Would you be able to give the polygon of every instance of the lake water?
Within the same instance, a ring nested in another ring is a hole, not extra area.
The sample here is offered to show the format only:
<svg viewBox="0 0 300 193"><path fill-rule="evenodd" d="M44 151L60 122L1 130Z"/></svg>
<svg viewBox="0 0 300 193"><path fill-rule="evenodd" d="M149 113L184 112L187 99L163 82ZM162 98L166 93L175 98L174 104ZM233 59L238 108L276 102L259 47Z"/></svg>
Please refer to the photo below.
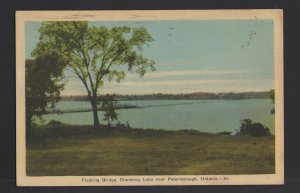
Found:
<svg viewBox="0 0 300 193"><path fill-rule="evenodd" d="M245 100L163 100L147 100L125 101L121 101L118 103L123 104L136 105L144 108L126 109L118 110L119 116L119 121L122 123L129 122L131 128L149 128L175 130L184 129L193 129L205 132L215 133L221 131L228 131L235 132L239 127L241 119L249 118L256 122L259 122L269 127L272 133L274 133L274 115L270 114L270 110L274 107L270 99L249 99ZM73 124L84 125L93 124L93 116L92 112L82 112L80 113L51 114L43 116L43 117L47 122L53 119L69 124ZM89 102L61 101L55 106L60 109L87 108L91 106ZM103 119L103 113L99 111L99 120Z"/></svg>

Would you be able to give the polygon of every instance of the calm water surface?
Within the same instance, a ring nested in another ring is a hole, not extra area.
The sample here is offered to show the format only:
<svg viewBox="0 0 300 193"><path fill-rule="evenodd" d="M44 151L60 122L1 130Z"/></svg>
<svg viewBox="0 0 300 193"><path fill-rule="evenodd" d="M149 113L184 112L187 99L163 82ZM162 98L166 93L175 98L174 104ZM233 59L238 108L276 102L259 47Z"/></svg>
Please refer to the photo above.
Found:
<svg viewBox="0 0 300 193"><path fill-rule="evenodd" d="M210 100L206 101L202 100L148 100L126 101L120 101L120 104L127 104L140 106L144 108L126 109L118 110L119 116L119 121L122 123L129 122L130 126L134 128L149 128L174 130L185 129L193 129L205 132L209 132L213 133L221 131L228 131L235 132L239 127L241 119L248 118L252 119L253 121L262 123L270 128L271 132L274 133L274 115L270 114L270 110L274 107L270 99L248 99L246 100ZM93 124L93 117L92 112L85 112L81 113L67 113L58 115L54 114L45 115L43 117L47 122L53 119L69 124L73 124L84 125ZM55 106L60 109L86 108L91 106L89 102L88 102L61 101ZM103 113L99 111L99 120L103 119Z"/></svg>

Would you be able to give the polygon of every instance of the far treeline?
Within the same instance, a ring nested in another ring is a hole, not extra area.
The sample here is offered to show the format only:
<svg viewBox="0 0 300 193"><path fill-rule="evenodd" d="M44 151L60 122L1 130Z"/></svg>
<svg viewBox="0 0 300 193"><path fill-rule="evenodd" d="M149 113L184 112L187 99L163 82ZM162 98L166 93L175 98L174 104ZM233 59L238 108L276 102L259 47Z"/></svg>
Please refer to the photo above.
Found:
<svg viewBox="0 0 300 193"><path fill-rule="evenodd" d="M155 94L135 95L117 95L116 94L115 99L119 101L126 100L232 100L253 99L270 99L270 95L273 91L272 89L271 91L257 92L250 92L234 93L228 92L230 93L209 93L203 92L184 94L165 94L159 93ZM82 95L78 96L63 96L62 99L64 101L89 101L88 96ZM99 97L98 95L98 100L100 101L106 96L104 95L100 95Z"/></svg>

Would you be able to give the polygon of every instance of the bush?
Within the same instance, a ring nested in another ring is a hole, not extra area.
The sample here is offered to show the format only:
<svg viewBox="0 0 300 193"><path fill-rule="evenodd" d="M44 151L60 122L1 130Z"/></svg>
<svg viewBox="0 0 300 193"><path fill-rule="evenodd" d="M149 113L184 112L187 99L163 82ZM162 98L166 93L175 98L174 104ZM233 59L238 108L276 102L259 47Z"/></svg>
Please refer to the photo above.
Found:
<svg viewBox="0 0 300 193"><path fill-rule="evenodd" d="M222 131L220 132L215 133L218 135L231 135L232 133L233 132L225 131Z"/></svg>
<svg viewBox="0 0 300 193"><path fill-rule="evenodd" d="M54 127L59 127L64 126L64 123L61 122L56 120L52 120L47 124Z"/></svg>
<svg viewBox="0 0 300 193"><path fill-rule="evenodd" d="M107 121L107 125L110 127L111 126L111 122L115 120L118 120L118 116L119 114L115 111L118 104L116 100L115 99L116 95L115 94L111 95L108 94L103 97L102 102L101 108L104 112L104 116L103 120L106 121Z"/></svg>
<svg viewBox="0 0 300 193"><path fill-rule="evenodd" d="M265 126L260 123L251 122L253 121L250 119L244 119L242 120L241 121L241 125L238 132L237 131L237 135L248 135L257 137L262 136L270 136L270 130L269 128Z"/></svg>
<svg viewBox="0 0 300 193"><path fill-rule="evenodd" d="M271 112L270 110L271 114L275 114L275 108L273 108L272 110L271 108Z"/></svg>

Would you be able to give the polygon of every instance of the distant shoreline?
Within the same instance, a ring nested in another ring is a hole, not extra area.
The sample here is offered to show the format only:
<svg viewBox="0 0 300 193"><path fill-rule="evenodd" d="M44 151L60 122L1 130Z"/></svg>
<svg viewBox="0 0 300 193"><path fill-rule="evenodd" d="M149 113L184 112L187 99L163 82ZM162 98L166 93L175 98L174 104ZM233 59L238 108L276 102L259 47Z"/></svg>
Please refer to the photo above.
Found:
<svg viewBox="0 0 300 193"><path fill-rule="evenodd" d="M252 99L270 99L270 95L271 89L270 91L254 92L239 92L233 93L235 92L218 93L200 92L184 94L165 94L159 93L155 94L133 95L118 95L117 93L115 99L119 101L130 100L231 100ZM89 101L88 96L84 95L79 95L75 96L62 96L62 101ZM101 95L97 97L100 102L105 95Z"/></svg>

